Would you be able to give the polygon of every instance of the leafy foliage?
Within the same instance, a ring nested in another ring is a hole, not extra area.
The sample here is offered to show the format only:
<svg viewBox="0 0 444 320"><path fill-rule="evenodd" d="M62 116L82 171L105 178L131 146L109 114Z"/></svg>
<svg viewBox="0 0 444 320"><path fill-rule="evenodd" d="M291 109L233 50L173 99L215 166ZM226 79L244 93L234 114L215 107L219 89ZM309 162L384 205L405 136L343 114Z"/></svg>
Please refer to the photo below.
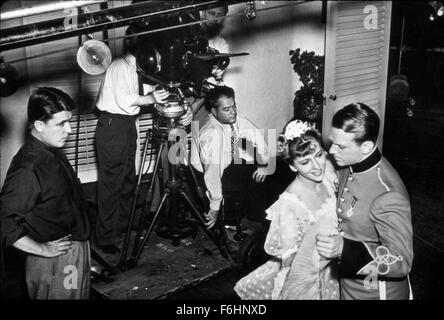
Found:
<svg viewBox="0 0 444 320"><path fill-rule="evenodd" d="M321 98L323 93L324 71L325 61L324 56L316 55L314 51L309 52L304 50L302 53L300 48L294 50L290 50L289 54L291 56L290 60L293 65L293 70L299 75L302 86L296 93L298 96L302 97L313 96L317 98Z"/></svg>

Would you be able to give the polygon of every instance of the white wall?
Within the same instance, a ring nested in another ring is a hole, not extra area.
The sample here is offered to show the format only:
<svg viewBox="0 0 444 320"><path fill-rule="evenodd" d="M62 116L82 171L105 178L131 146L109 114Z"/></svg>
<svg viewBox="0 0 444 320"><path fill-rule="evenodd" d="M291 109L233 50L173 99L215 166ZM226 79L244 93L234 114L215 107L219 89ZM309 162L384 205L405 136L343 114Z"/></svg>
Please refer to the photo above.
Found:
<svg viewBox="0 0 444 320"><path fill-rule="evenodd" d="M239 110L260 128L274 128L280 131L293 115L293 104L294 93L300 86L299 78L291 67L289 51L298 48L315 52L320 55L324 55L324 26L321 22L322 1L315 1L264 11L258 11L255 19L250 21L242 17L227 19L225 25L224 34L232 52L249 52L249 56L236 57L232 58L224 79L226 83L234 87L236 94L236 100ZM255 1L257 10L285 5L294 4L294 1ZM229 7L229 15L241 12L245 9L245 3Z"/></svg>

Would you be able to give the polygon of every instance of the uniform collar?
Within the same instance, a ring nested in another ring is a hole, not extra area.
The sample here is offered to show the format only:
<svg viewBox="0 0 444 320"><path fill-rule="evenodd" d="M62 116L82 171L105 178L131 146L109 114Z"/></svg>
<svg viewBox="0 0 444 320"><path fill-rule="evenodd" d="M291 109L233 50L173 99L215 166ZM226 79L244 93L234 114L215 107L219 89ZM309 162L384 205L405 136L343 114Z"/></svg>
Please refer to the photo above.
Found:
<svg viewBox="0 0 444 320"><path fill-rule="evenodd" d="M382 157L382 156L378 148L376 147L375 149L369 157L358 163L350 166L351 171L354 173L360 173L368 170L378 164Z"/></svg>

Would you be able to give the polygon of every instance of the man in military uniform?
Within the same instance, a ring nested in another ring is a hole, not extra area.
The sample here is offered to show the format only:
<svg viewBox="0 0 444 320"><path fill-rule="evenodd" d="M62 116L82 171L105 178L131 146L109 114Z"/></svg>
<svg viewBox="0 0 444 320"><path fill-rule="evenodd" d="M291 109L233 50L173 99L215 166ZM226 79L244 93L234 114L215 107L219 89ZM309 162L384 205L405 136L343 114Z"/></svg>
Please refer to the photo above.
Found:
<svg viewBox="0 0 444 320"><path fill-rule="evenodd" d="M339 172L339 185L337 207L339 226L339 234L333 235L318 234L317 248L320 255L337 261L341 290L341 299L405 299L412 298L408 275L411 269L413 257L413 240L409 197L406 188L396 171L381 154L376 145L379 129L380 121L376 113L364 103L349 104L334 115L329 137L332 143L329 151L339 166L343 167Z"/></svg>

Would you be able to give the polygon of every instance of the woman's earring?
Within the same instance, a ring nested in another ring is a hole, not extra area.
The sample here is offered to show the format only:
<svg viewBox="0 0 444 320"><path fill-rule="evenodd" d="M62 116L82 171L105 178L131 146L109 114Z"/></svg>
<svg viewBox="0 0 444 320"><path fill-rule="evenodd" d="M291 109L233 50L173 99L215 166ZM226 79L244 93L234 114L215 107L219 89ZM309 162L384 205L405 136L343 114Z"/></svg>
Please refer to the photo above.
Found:
<svg viewBox="0 0 444 320"><path fill-rule="evenodd" d="M298 172L296 168L294 166L290 164L289 166L292 171L294 172Z"/></svg>

